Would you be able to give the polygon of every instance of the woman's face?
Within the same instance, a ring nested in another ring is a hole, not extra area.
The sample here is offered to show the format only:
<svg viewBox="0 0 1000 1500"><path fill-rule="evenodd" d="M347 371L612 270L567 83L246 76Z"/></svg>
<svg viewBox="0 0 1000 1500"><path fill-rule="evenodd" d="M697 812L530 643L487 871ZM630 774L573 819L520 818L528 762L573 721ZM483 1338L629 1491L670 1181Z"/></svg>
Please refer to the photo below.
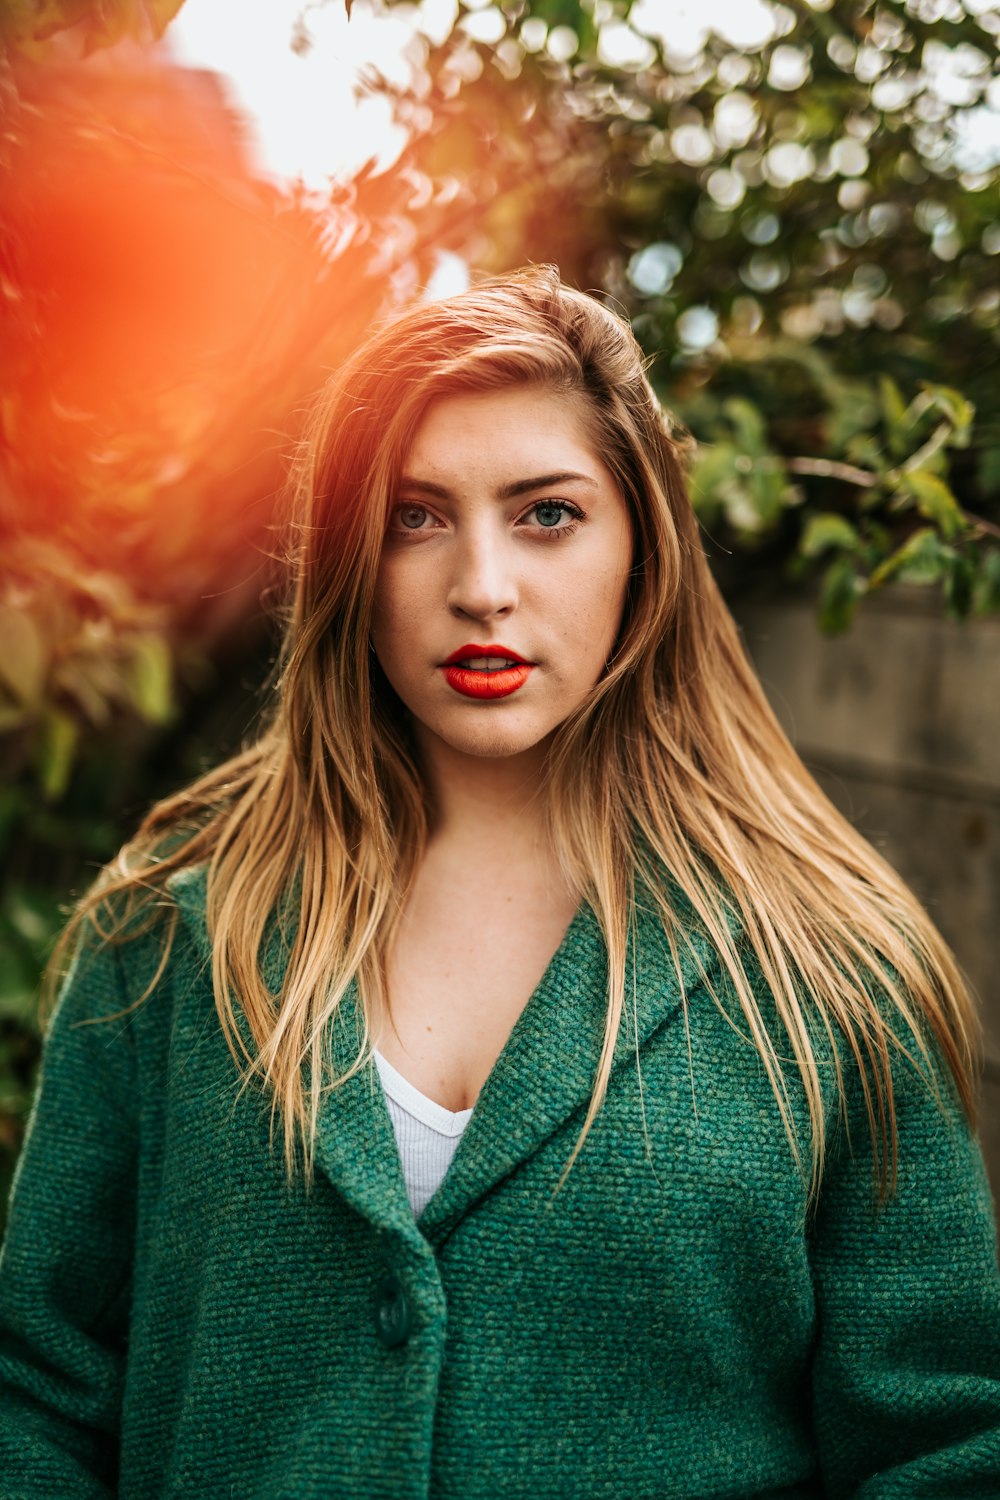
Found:
<svg viewBox="0 0 1000 1500"><path fill-rule="evenodd" d="M414 438L391 509L376 585L372 640L382 670L412 716L419 743L431 750L435 739L473 757L506 757L537 747L577 707L600 677L620 628L632 558L632 529L625 501L588 438L577 399L527 386L509 390L442 397L428 408ZM504 666L515 654L522 665Z"/></svg>

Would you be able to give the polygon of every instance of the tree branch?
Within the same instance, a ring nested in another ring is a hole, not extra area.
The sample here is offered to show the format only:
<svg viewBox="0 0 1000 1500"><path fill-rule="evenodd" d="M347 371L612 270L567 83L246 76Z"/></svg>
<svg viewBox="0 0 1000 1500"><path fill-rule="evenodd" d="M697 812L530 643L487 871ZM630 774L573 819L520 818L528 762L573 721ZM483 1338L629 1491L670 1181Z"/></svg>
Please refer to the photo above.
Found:
<svg viewBox="0 0 1000 1500"><path fill-rule="evenodd" d="M840 479L857 487L870 488L881 482L883 477L852 465L837 461L805 458L792 458L786 461L786 466L789 471L798 474L819 477Z"/></svg>
<svg viewBox="0 0 1000 1500"><path fill-rule="evenodd" d="M946 443L948 438L954 431L953 425L948 422L943 422L937 427L928 440L907 459L897 472L900 476L911 473L918 469Z"/></svg>
<svg viewBox="0 0 1000 1500"><path fill-rule="evenodd" d="M1000 539L1000 526L967 510L963 509L962 513L968 523L978 530L996 538Z"/></svg>

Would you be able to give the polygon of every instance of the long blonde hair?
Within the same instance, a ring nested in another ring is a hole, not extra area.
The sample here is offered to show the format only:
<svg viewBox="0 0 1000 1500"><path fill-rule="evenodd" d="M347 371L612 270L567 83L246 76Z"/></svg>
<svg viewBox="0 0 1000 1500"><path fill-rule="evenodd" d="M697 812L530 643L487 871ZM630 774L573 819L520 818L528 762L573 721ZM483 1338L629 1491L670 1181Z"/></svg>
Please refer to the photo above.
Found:
<svg viewBox="0 0 1000 1500"><path fill-rule="evenodd" d="M778 726L707 565L684 480L685 441L660 410L630 328L597 300L561 285L554 267L533 267L411 309L379 329L323 387L296 453L290 483L295 519L292 592L273 703L257 743L155 808L79 906L63 937L53 974L65 959L85 917L114 910L112 937L142 904L171 908L165 881L184 867L205 863L215 999L222 1030L244 1077L272 1090L272 1126L280 1114L289 1176L301 1147L308 1179L322 1089L340 1084L369 1061L374 1023L388 1011L384 963L428 837L426 793L407 716L368 648L373 595L388 510L405 455L427 404L441 395L530 384L583 400L595 449L615 478L631 514L636 550L619 640L588 700L554 733L543 791L552 845L570 888L593 907L607 944L609 983L606 1023L590 1106L566 1171L572 1166L603 1099L625 1004L628 937L635 923L637 879L652 898L676 962L693 922L715 946L765 1068L799 1168L805 1171L779 1051L754 990L766 985L801 1077L811 1123L811 1202L821 1181L826 1144L821 1069L813 1043L817 1020L830 1040L845 1039L861 1079L883 1200L895 1184L897 1144L891 1060L906 1035L928 1061L927 1037L937 1042L971 1121L978 1034L974 1009L954 959L912 893L827 801ZM355 977L366 1031L351 1069L332 1077L329 1025ZM279 994L269 990L259 962L269 921L292 901L296 917ZM174 922L163 922L165 964ZM249 1046L236 1022L237 1006L247 1022Z"/></svg>

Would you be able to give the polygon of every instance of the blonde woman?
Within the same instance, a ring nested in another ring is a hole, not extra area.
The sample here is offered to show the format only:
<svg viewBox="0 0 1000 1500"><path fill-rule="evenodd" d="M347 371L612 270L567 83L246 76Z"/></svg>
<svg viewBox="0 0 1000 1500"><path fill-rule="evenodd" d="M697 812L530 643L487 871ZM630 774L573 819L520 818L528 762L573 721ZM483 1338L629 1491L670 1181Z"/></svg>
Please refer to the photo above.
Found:
<svg viewBox="0 0 1000 1500"><path fill-rule="evenodd" d="M297 460L294 588L273 712L257 743L153 812L73 918L63 948L74 957L52 1020L0 1272L0 1493L8 1500L233 1496L244 1500L751 1497L995 1497L1000 1493L1000 1289L991 1203L973 1124L975 1019L954 960L913 896L824 799L774 721L708 570L683 482L682 446L658 407L627 325L542 267L409 311L379 330L323 390Z"/></svg>

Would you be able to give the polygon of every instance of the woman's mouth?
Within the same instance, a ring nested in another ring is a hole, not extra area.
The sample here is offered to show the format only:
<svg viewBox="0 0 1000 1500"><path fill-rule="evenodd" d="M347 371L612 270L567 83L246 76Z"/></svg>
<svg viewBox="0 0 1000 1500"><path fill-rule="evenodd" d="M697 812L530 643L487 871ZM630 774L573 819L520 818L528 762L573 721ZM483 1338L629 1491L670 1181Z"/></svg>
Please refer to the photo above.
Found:
<svg viewBox="0 0 1000 1500"><path fill-rule="evenodd" d="M476 699L495 699L509 696L522 687L533 669L533 665L514 655L470 653L460 656L456 652L443 666L445 680L452 689L463 696Z"/></svg>
<svg viewBox="0 0 1000 1500"><path fill-rule="evenodd" d="M476 699L494 699L510 696L524 685L533 669L531 664L519 663L510 666L490 667L455 664L444 667L445 680L452 689L464 696Z"/></svg>

